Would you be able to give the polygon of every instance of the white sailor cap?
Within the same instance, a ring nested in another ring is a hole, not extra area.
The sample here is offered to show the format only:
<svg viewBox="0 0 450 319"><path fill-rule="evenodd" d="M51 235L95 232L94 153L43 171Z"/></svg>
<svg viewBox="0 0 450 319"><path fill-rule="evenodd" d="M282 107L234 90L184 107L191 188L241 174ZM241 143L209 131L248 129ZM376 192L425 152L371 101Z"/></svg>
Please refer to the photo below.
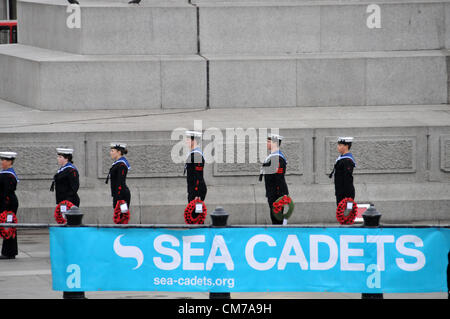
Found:
<svg viewBox="0 0 450 319"><path fill-rule="evenodd" d="M185 134L188 137L202 137L202 133L197 131L186 131Z"/></svg>
<svg viewBox="0 0 450 319"><path fill-rule="evenodd" d="M72 155L74 151L73 149L69 148L56 148L57 154L59 154Z"/></svg>
<svg viewBox="0 0 450 319"><path fill-rule="evenodd" d="M13 152L0 152L0 158L3 159L15 159L17 155L17 153Z"/></svg>
<svg viewBox="0 0 450 319"><path fill-rule="evenodd" d="M283 136L281 136L277 134L268 134L268 135L267 139L273 141L281 141L283 140Z"/></svg>
<svg viewBox="0 0 450 319"><path fill-rule="evenodd" d="M339 137L337 141L339 143L352 143L354 139L353 137Z"/></svg>
<svg viewBox="0 0 450 319"><path fill-rule="evenodd" d="M127 148L127 144L123 143L110 143L110 148L120 148L125 149Z"/></svg>

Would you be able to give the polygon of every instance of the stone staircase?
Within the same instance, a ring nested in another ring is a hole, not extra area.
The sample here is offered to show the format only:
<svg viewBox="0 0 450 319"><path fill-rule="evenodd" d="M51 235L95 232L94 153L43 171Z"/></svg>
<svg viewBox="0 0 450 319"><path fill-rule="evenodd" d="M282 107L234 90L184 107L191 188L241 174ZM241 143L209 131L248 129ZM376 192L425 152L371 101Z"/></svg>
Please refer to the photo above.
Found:
<svg viewBox="0 0 450 319"><path fill-rule="evenodd" d="M450 118L449 95L450 1L385 0L374 3L365 1L183 0L142 0L141 5L128 5L126 1L80 1L81 28L67 28L67 20L71 13L65 0L18 0L18 44L0 46L0 108L4 120L0 127L0 146L22 153L15 166L22 179L19 190L22 221L53 221L54 198L47 188L56 168L54 148L63 144L76 148L76 163L82 174L81 205L86 212L86 223L112 223L112 213L108 187L102 183L110 163L107 152L108 141L119 139L129 143L132 170L128 180L132 191L133 223L183 223L182 213L186 204L185 183L181 166L170 161L170 153L175 141L171 140L171 132L178 128L193 129L194 120L203 120L203 129L214 127L225 133L227 128L279 128L286 141L283 145L289 159L287 181L297 209L290 223L334 223L334 189L327 176L336 157L335 138L342 135L355 135L354 153L358 163L355 178L358 203L373 201L387 222L432 221L450 221ZM231 213L230 224L270 223L263 185L257 182L259 163L230 164L212 163L205 170L208 187L207 204L210 212L219 204Z"/></svg>

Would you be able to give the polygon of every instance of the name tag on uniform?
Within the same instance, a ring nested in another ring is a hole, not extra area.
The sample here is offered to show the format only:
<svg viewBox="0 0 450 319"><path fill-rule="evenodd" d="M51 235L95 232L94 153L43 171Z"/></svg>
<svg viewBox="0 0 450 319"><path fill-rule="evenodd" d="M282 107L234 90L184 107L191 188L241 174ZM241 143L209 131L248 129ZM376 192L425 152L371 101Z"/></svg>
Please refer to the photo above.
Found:
<svg viewBox="0 0 450 319"><path fill-rule="evenodd" d="M6 223L7 222L8 223L12 223L13 221L13 215L12 214L8 214L7 217Z"/></svg>
<svg viewBox="0 0 450 319"><path fill-rule="evenodd" d="M62 213L66 213L67 211L67 206L65 205L61 205L60 208L60 212Z"/></svg>
<svg viewBox="0 0 450 319"><path fill-rule="evenodd" d="M195 207L195 213L202 213L203 211L203 205L201 203L197 203Z"/></svg>
<svg viewBox="0 0 450 319"><path fill-rule="evenodd" d="M121 212L124 213L128 211L128 207L126 203L125 203L121 205L120 206Z"/></svg>
<svg viewBox="0 0 450 319"><path fill-rule="evenodd" d="M353 202L347 202L347 210L352 210L353 208Z"/></svg>

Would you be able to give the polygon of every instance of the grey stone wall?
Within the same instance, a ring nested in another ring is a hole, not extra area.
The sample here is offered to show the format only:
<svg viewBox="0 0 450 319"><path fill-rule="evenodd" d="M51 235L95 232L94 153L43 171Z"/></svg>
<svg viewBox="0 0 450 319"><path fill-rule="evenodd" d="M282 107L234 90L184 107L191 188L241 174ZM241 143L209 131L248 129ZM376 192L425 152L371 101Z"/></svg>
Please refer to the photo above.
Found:
<svg viewBox="0 0 450 319"><path fill-rule="evenodd" d="M145 141L127 141L129 151L129 155L126 156L132 167L127 176L130 178L147 178L149 179L157 177L183 177L184 163L174 163L171 158L171 150L175 142L172 143L164 141L147 142ZM109 155L110 146L109 146L110 142L97 142L98 152L98 168L99 178L105 178L107 175L111 166L111 159Z"/></svg>
<svg viewBox="0 0 450 319"><path fill-rule="evenodd" d="M125 132L120 134L110 134L110 139L103 140L104 133L40 133L36 135L22 134L0 134L0 141L3 150L14 151L19 154L15 167L23 180L32 180L51 179L56 171L56 147L71 147L76 150L74 160L80 171L88 171L87 177L104 180L112 162L109 156L109 143L117 138L128 143L129 151L127 157L133 168L129 175L129 179L148 180L163 177L183 178L183 163L174 163L171 158L172 147L179 141L170 141L170 132L157 132L163 139L154 139L151 132ZM419 181L431 181L424 172L450 174L450 134L446 134L449 128L441 128L442 132L434 132L428 136L427 130L422 128L382 129L373 128L360 131L365 135L354 135L355 141L351 150L358 162L354 173L360 178L365 178L368 182L379 175L378 180L390 181L394 175L405 176L410 175ZM325 178L331 170L338 155L336 148L336 137L329 134L333 129L317 129L314 137L312 130L292 130L296 136L288 136L281 147L288 159L287 177L291 176L304 184L328 182ZM222 179L228 180L234 177L253 177L259 175L261 157L255 162L250 163L248 153L250 143L246 142L244 147L246 155L244 163L208 163L208 171L211 175L213 183ZM304 176L312 176L313 163L319 180L315 182L305 179ZM403 131L406 135L397 135L398 131ZM226 147L224 143L224 159L226 158ZM126 136L133 136L134 140L128 140ZM314 154L310 152L313 146L315 149ZM449 181L442 177L440 181ZM434 160L439 165L433 166ZM384 135L378 135L382 130ZM140 135L141 139L135 139Z"/></svg>
<svg viewBox="0 0 450 319"><path fill-rule="evenodd" d="M446 172L450 172L450 136L448 135L442 135L444 136L440 136L441 145L440 146L440 153L441 165L440 167L442 171Z"/></svg>
<svg viewBox="0 0 450 319"><path fill-rule="evenodd" d="M450 5L447 1L431 2L396 1L379 3L381 20L381 28L373 29L367 27L366 22L369 15L366 11L370 1L336 1L318 2L301 0L291 1L241 1L193 0L200 8L200 32L201 51L205 54L272 54L296 54L304 52L324 52L379 51L433 49L448 48L449 31L446 29Z"/></svg>
<svg viewBox="0 0 450 319"><path fill-rule="evenodd" d="M448 209L450 205L450 131L448 127L419 128L314 129L292 129L279 132L286 137L282 147L288 158L287 181L290 193L296 204L296 213L290 223L321 222L335 222L335 204L333 184L328 175L337 156L336 147L337 132L355 137L353 151L358 165L354 175L357 202L374 202L383 215L384 222L400 222L420 220L449 221ZM75 165L79 168L81 177L81 206L86 213L86 223L112 223L112 203L109 186L103 183L112 161L109 156L109 142L118 140L129 143L128 159L132 168L127 179L132 195L133 223L184 223L182 213L187 203L185 178L183 174L183 163L172 163L170 156L171 150L176 141L170 141L170 132L155 132L0 134L0 143L8 150L19 152L15 167L21 180L18 189L21 220L25 222L53 222L54 194L48 191L52 177L57 169L55 148L59 146L73 147L75 151ZM260 163L249 163L247 158L245 163L234 164L220 163L207 163L204 174L208 187L207 204L210 213L217 206L224 206L232 215L230 222L238 224L270 223L263 183L258 182ZM246 150L251 146L246 142Z"/></svg>
<svg viewBox="0 0 450 319"><path fill-rule="evenodd" d="M351 151L354 156L358 159L357 166L354 171L355 174L374 174L397 173L412 173L416 172L416 162L415 155L417 152L416 141L416 137L394 137L388 136L386 137L359 137L352 147ZM328 146L328 169L331 171L336 159L336 137L326 138Z"/></svg>
<svg viewBox="0 0 450 319"><path fill-rule="evenodd" d="M0 47L0 68L6 71L2 74L14 74L0 86L0 97L27 106L44 110L65 110L70 109L81 110L106 109L195 108L206 107L206 91L207 87L206 70L206 61L198 56L156 56L142 55L130 56L124 58L119 56L95 56L70 55L57 51L51 51L33 47L18 46Z"/></svg>
<svg viewBox="0 0 450 319"><path fill-rule="evenodd" d="M388 52L347 54L331 53L324 55L314 55L260 56L251 58L247 56L226 56L204 55L209 61L210 108L294 106L326 106L436 104L447 103L448 94L445 52L427 51L414 54L407 52Z"/></svg>
<svg viewBox="0 0 450 319"><path fill-rule="evenodd" d="M372 30L366 26L367 3L359 2L344 3L332 2L317 3L298 1L287 2L201 1L194 5L182 1L173 3L153 2L136 8L112 2L99 4L87 2L83 8L81 29L71 29L66 26L66 1L38 3L40 0L25 0L18 3L20 46L0 49L0 65L8 74L17 74L0 89L0 97L16 103L43 110L71 109L166 108L205 108L315 106L435 104L449 103L447 51L441 50L450 44L450 5L447 1L386 3L381 4L382 28ZM26 93L18 91L17 87L27 87Z"/></svg>
<svg viewBox="0 0 450 319"><path fill-rule="evenodd" d="M142 1L141 6L117 5L118 1L98 3L86 1L82 4L80 13L81 23L80 28L68 28L66 22L69 15L66 11L68 4L66 0L60 0L52 3L40 4L33 1L18 1L18 15L20 32L19 43L48 49L80 54L171 54L180 55L197 53L196 7L187 5L187 1L176 0L166 1Z"/></svg>
<svg viewBox="0 0 450 319"><path fill-rule="evenodd" d="M245 156L245 162L243 163L238 162L237 154L240 147L238 144L234 144L234 163L214 163L213 176L221 177L232 176L254 176L259 174L261 163L264 159L259 156L250 156L249 151L252 147L259 152L267 152L265 140L262 143L257 145L257 149L255 145L250 146L248 142L244 144ZM303 175L304 155L303 139L299 139L295 140L283 140L283 145L282 149L288 160L289 164L289 170L287 171L287 175ZM224 151L224 160L227 156L227 146L225 143L223 147Z"/></svg>

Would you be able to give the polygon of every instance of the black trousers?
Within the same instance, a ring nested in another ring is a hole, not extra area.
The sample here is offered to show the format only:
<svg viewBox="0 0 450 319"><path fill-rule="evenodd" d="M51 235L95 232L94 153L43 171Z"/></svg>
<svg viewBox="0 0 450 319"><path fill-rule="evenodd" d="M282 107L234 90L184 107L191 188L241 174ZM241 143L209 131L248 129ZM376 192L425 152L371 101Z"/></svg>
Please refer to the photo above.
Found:
<svg viewBox="0 0 450 319"><path fill-rule="evenodd" d="M59 204L61 201L66 200L70 201L72 204L78 207L80 207L80 199L78 195L76 195L72 197L67 197L65 198L60 200L59 203L57 200L57 204Z"/></svg>
<svg viewBox="0 0 450 319"><path fill-rule="evenodd" d="M269 198L268 201L269 206L270 210L270 217L273 225L282 224L283 224L283 220L278 220L274 215L272 211L273 205L273 203L279 198ZM278 214L283 214L284 212L284 207L283 207L280 213Z"/></svg>
<svg viewBox="0 0 450 319"><path fill-rule="evenodd" d="M339 195L341 196L336 196L336 205L338 206L341 201L345 198L352 198L354 201L354 197L356 196L352 195L354 196L349 196Z"/></svg>
<svg viewBox="0 0 450 319"><path fill-rule="evenodd" d="M131 194L128 190L128 192L124 192L124 195L122 199L119 199L115 197L113 197L113 208L115 209L116 206L118 201L121 200L125 200L125 201L127 204L128 208L130 208L131 198Z"/></svg>
<svg viewBox="0 0 450 319"><path fill-rule="evenodd" d="M204 194L200 194L200 196L193 194L194 193L190 194L189 195L189 192L187 197L188 203L189 203L197 197L197 196L200 197L200 198L203 202L206 196L206 191Z"/></svg>
<svg viewBox="0 0 450 319"><path fill-rule="evenodd" d="M17 234L17 231L16 234L15 238L4 239L3 242L2 248L1 255L10 257L15 256L18 254Z"/></svg>

